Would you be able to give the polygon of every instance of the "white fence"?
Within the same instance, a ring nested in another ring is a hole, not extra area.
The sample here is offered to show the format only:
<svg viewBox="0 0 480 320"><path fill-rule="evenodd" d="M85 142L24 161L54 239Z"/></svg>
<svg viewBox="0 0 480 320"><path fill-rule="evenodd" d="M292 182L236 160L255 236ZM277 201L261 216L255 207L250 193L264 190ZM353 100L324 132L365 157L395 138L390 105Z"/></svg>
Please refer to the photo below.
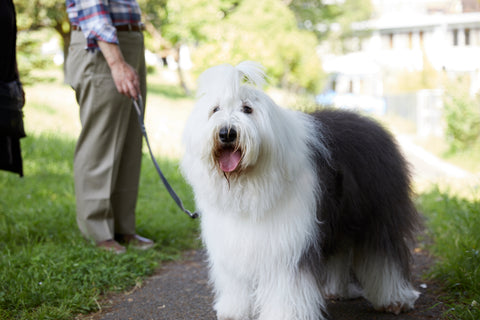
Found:
<svg viewBox="0 0 480 320"><path fill-rule="evenodd" d="M434 136L442 136L443 132L443 102L442 100L443 90L422 90L414 93L391 95L385 95L386 109L386 114L402 118L414 124L416 128L417 135L424 137L433 135Z"/></svg>

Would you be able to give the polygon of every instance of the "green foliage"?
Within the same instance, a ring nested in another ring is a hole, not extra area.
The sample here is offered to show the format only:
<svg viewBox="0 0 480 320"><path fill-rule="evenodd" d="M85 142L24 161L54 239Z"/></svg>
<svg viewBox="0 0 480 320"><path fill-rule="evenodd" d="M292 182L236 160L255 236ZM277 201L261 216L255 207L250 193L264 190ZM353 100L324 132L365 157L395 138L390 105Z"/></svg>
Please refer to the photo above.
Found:
<svg viewBox="0 0 480 320"><path fill-rule="evenodd" d="M41 45L47 41L52 36L52 32L47 32L43 31L20 32L17 36L17 63L19 70L21 82L25 85L31 84L39 80L32 72L37 69L45 69L54 65L52 57L41 53Z"/></svg>
<svg viewBox="0 0 480 320"><path fill-rule="evenodd" d="M36 29L43 27L55 27L68 19L66 12L64 0L38 0L34 1L24 0L15 0L14 2L17 14L17 25L19 30Z"/></svg>
<svg viewBox="0 0 480 320"><path fill-rule="evenodd" d="M281 2L274 0L257 1L253 0L244 0L232 12L217 23L207 26L206 32L211 35L194 53L194 60L201 70L220 63L230 63L235 64L243 60L252 60L261 62L265 67L272 83L279 84L296 89L304 88L314 92L319 88L322 71L320 63L315 51L317 42L314 36L310 32L299 30L293 12Z"/></svg>
<svg viewBox="0 0 480 320"><path fill-rule="evenodd" d="M307 30L315 34L319 41L327 41L332 51L338 53L343 53L349 51L345 41L353 36L352 24L355 22L370 20L373 9L371 0L359 0L329 1L327 5L323 0L291 0L288 7L294 12L298 22L299 28ZM369 33L368 29L361 33L357 30L354 37L360 37L365 36Z"/></svg>
<svg viewBox="0 0 480 320"><path fill-rule="evenodd" d="M19 31L32 30L37 30L41 28L53 28L61 37L65 44L69 44L69 35L70 29L67 12L66 14L65 0L38 0L34 1L24 0L15 0L14 2L17 14L17 26Z"/></svg>
<svg viewBox="0 0 480 320"><path fill-rule="evenodd" d="M144 156L137 212L137 229L139 233L155 240L157 244L154 250L144 251L129 250L125 255L117 255L99 250L82 238L76 224L72 166L74 141L49 135L22 138L25 178L0 170L0 187L2 194L0 201L0 319L71 319L78 313L92 312L99 308L98 301L105 292L124 290L140 283L145 276L152 274L160 260L172 259L181 251L195 246L197 235L197 224L182 214L176 207L161 184L149 159ZM193 208L190 190L181 177L175 162L161 161L162 168L188 207Z"/></svg>
<svg viewBox="0 0 480 320"><path fill-rule="evenodd" d="M370 0L353 0L339 1L336 3L329 2L326 5L324 0L293 0L289 2L289 8L294 12L300 28L308 30L312 32L317 36L319 40L326 40L330 36L332 40L342 39L351 36L351 26L353 22L362 21L370 19L372 12L372 5ZM338 29L338 31L332 32L332 29ZM337 24L337 28L331 26Z"/></svg>
<svg viewBox="0 0 480 320"><path fill-rule="evenodd" d="M373 8L371 0L345 0L340 6L341 13L335 21L339 23L341 27L342 33L342 38L349 37L352 31L351 29L352 23L356 22L363 21L370 19L372 15Z"/></svg>
<svg viewBox="0 0 480 320"><path fill-rule="evenodd" d="M460 78L449 82L446 87L444 101L444 114L447 125L446 134L450 147L450 152L456 152L463 151L470 148L477 148L480 143L480 101L476 98L471 97L468 92L468 84L465 83L465 79Z"/></svg>
<svg viewBox="0 0 480 320"><path fill-rule="evenodd" d="M323 76L320 62L315 50L319 39L325 38L318 26L337 22L343 27L341 32L345 32L353 21L365 19L370 15L371 7L369 0L348 0L340 4L324 5L322 0L297 0L289 1L267 0L262 1L246 0L179 0L175 1L161 0L139 0L148 31L146 36L148 49L164 54L171 49L176 57L181 44L196 46L194 58L199 70L215 64L228 62L233 63L248 59L258 61L266 66L272 83L300 91L318 92ZM64 54L68 54L69 26L64 0L40 0L32 2L25 0L15 0L19 30L29 30L45 27L52 27L62 37ZM36 63L33 53L22 57L26 70L31 70ZM338 32L332 41L337 44ZM185 85L182 74L180 73L181 84Z"/></svg>
<svg viewBox="0 0 480 320"><path fill-rule="evenodd" d="M325 4L323 0L293 0L289 2L289 7L294 13L299 26L301 28L314 32L319 39L324 39L328 33L328 28L319 28L318 25L326 26L332 23L341 16L342 10L340 6L335 4Z"/></svg>
<svg viewBox="0 0 480 320"><path fill-rule="evenodd" d="M143 19L154 25L157 29L162 29L162 26L166 24L167 15L167 11L166 7L168 2L167 0L138 0L139 5L141 9L143 15Z"/></svg>
<svg viewBox="0 0 480 320"><path fill-rule="evenodd" d="M157 41L163 42L162 47L178 50L180 44L187 44L195 48L193 55L197 74L210 66L221 63L230 63L235 64L243 60L255 60L265 65L272 83L292 88L314 92L318 90L322 77L322 70L315 49L318 44L317 40L311 32L299 29L293 12L284 4L276 0L255 1L249 0L240 1L236 0L189 0L165 1L156 9L142 0L141 5L143 10L155 10L152 14L148 13L146 17L161 33L161 39L157 37Z"/></svg>
<svg viewBox="0 0 480 320"><path fill-rule="evenodd" d="M432 276L446 284L448 291L447 299L451 308L448 313L452 318L466 320L480 319L480 309L479 305L480 299L480 197L473 200L467 200L441 192L437 189L424 194L419 197L420 208L426 216L430 234L434 242L430 249L433 254L439 258L432 271Z"/></svg>
<svg viewBox="0 0 480 320"><path fill-rule="evenodd" d="M193 43L197 41L203 41L207 39L211 36L207 31L211 24L215 24L221 19L220 0L180 0L178 1L169 1L167 4L167 20L164 27L162 35L171 42L174 47L179 43Z"/></svg>

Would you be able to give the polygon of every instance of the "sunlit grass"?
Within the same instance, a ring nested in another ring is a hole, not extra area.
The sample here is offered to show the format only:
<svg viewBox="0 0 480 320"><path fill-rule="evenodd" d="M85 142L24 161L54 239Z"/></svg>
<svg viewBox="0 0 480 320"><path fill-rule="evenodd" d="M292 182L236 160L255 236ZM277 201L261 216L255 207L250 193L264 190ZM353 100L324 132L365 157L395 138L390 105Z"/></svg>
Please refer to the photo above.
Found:
<svg viewBox="0 0 480 320"><path fill-rule="evenodd" d="M157 244L153 250L145 251L128 250L126 254L117 256L111 253L100 251L82 237L76 225L75 202L73 180L73 155L76 137L80 130L78 111L73 91L59 80L48 83L39 83L26 88L25 124L28 137L21 140L25 178L0 170L0 189L2 193L0 200L0 319L72 319L77 314L98 310L104 294L112 291L125 290L139 284L158 267L161 261L177 258L183 250L198 247L198 224L179 211L161 183L149 158L144 154L137 211L137 232L154 240ZM156 152L161 167L168 179L188 208L194 209L193 198L190 189L180 175L175 153L165 155ZM189 100L177 94L172 98L166 98L155 92L150 94L152 101L162 101L165 108L175 106L180 110L190 107ZM166 139L164 144L175 143L172 139ZM169 91L168 85L161 90ZM155 136L155 128L150 135Z"/></svg>

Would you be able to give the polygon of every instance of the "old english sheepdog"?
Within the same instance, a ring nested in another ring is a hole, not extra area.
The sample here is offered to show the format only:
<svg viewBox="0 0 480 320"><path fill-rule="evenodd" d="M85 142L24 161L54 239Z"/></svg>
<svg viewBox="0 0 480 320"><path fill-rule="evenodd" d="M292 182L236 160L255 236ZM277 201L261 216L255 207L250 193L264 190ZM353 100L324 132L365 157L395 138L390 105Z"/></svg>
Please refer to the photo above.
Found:
<svg viewBox="0 0 480 320"><path fill-rule="evenodd" d="M185 154L181 162L182 172L193 188L197 207L201 213L201 233L208 255L211 279L215 294L214 308L220 320L260 319L265 320L319 320L328 316L324 299L365 297L378 310L397 314L412 308L419 295L410 282L410 246L419 220L418 214L411 200L410 178L407 164L391 135L374 121L351 112L327 109L308 114L281 108L260 89L265 80L263 68L257 63L246 61L236 66L222 65L208 69L199 78L197 102L187 122L184 134Z"/></svg>

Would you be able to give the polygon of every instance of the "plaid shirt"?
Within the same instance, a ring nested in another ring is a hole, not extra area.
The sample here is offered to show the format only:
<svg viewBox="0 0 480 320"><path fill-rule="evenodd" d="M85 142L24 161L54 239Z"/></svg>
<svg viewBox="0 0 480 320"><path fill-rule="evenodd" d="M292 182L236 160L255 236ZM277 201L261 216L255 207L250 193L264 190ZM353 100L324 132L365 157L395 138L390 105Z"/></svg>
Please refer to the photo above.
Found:
<svg viewBox="0 0 480 320"><path fill-rule="evenodd" d="M141 11L136 0L66 0L67 11L71 24L80 27L84 34L87 40L87 49L92 51L98 48L97 40L118 44L117 32L114 26L130 24L139 24L141 21Z"/></svg>

